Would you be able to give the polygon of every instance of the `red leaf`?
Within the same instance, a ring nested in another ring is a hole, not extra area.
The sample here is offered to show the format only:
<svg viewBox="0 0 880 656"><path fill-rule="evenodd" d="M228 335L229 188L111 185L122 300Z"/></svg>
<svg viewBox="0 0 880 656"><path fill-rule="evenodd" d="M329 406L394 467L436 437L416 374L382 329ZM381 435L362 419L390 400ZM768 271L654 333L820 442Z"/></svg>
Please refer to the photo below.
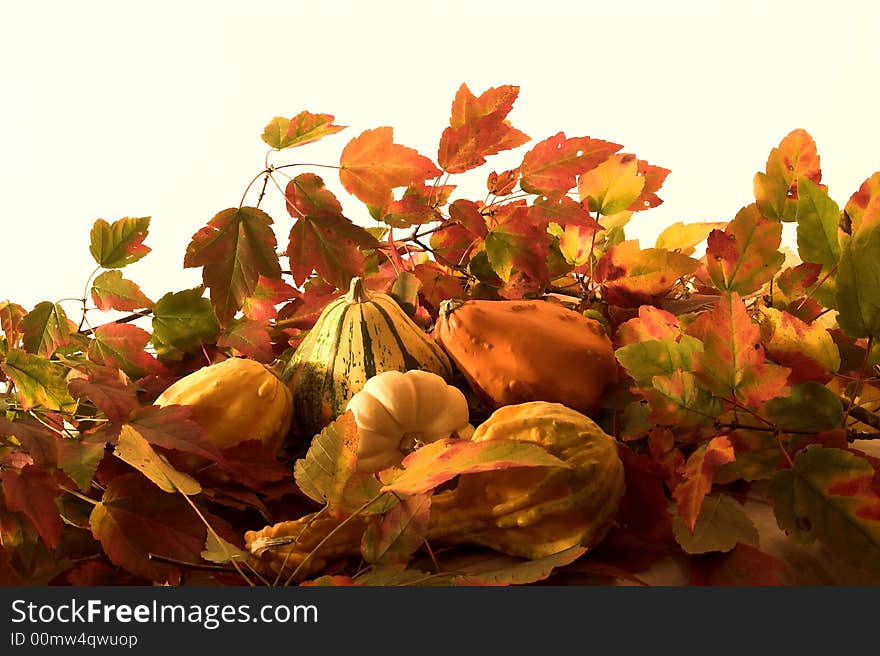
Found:
<svg viewBox="0 0 880 656"><path fill-rule="evenodd" d="M655 207L664 202L656 194L671 171L662 167L652 165L642 160L638 160L638 173L645 178L645 183L640 195L627 209L631 211L639 211Z"/></svg>
<svg viewBox="0 0 880 656"><path fill-rule="evenodd" d="M401 199L392 201L384 210L380 219L392 227L404 228L440 220L442 218L437 208L441 201L433 188L421 183L407 187Z"/></svg>
<svg viewBox="0 0 880 656"><path fill-rule="evenodd" d="M275 357L266 321L255 321L247 319L239 319L230 323L219 337L217 343L217 347L230 349L235 356L244 356L265 363L271 362Z"/></svg>
<svg viewBox="0 0 880 656"><path fill-rule="evenodd" d="M793 267L787 268L781 272L777 279L777 283L781 291L791 300L797 299L803 297L817 282L822 269L822 265L815 263L805 262Z"/></svg>
<svg viewBox="0 0 880 656"><path fill-rule="evenodd" d="M622 307L638 307L645 304L653 304L675 286L680 278L693 274L699 267L699 262L683 254L656 248L641 249L638 240L627 240L614 246L600 258L595 270L595 279L602 282L603 296L608 303Z"/></svg>
<svg viewBox="0 0 880 656"><path fill-rule="evenodd" d="M476 98L466 85L462 84L457 93L452 105L450 124L443 132L438 151L438 161L443 169L450 173L460 173L477 167L486 162L485 157L520 146L530 139L527 135L512 127L506 119L519 92L519 87L507 85L489 89Z"/></svg>
<svg viewBox="0 0 880 656"><path fill-rule="evenodd" d="M253 207L229 208L215 215L208 224L196 233L188 246L184 260L184 267L203 267L202 277L204 283L210 290L211 301L219 322L223 325L229 322L256 288L260 276L277 279L281 277L281 271L276 252L277 243L272 227L273 220L263 211Z"/></svg>
<svg viewBox="0 0 880 656"><path fill-rule="evenodd" d="M454 298L461 298L465 295L461 278L450 274L445 268L434 262L428 262L423 264L416 265L413 272L421 283L420 293L423 297L425 302L436 312L443 300Z"/></svg>
<svg viewBox="0 0 880 656"><path fill-rule="evenodd" d="M253 489L259 489L270 483L281 481L292 477L291 469L276 459L274 451L256 440L249 440L222 451L222 459L219 465L222 470L235 480Z"/></svg>
<svg viewBox="0 0 880 656"><path fill-rule="evenodd" d="M378 248L378 242L372 235L340 214L320 214L306 216L297 220L290 232L287 252L294 281L297 285L301 284L315 271L325 280L341 289L347 289L350 280L356 276L363 276L365 269L365 258L361 248Z"/></svg>
<svg viewBox="0 0 880 656"><path fill-rule="evenodd" d="M491 229L485 239L485 246L490 265L504 282L508 282L514 269L541 287L549 282L549 274L547 260L549 254L550 240L545 225L535 222L527 207L521 206L506 206L498 224Z"/></svg>
<svg viewBox="0 0 880 656"><path fill-rule="evenodd" d="M310 329L328 303L339 296L336 287L327 283L319 278L312 278L304 287L303 293L279 310L277 318L277 323L286 327L302 329Z"/></svg>
<svg viewBox="0 0 880 656"><path fill-rule="evenodd" d="M155 446L193 454L215 461L223 459L220 452L207 435L202 427L192 419L192 411L188 407L180 405L146 406L134 412L129 422L142 437Z"/></svg>
<svg viewBox="0 0 880 656"><path fill-rule="evenodd" d="M261 138L274 149L281 149L299 146L314 142L324 137L338 132L346 127L333 124L335 117L329 114L316 114L306 111L302 111L291 119L276 117L266 127Z"/></svg>
<svg viewBox="0 0 880 656"><path fill-rule="evenodd" d="M845 213L850 222L850 233L855 234L861 230L866 229L880 222L880 173L879 171L863 182L858 191L851 196L845 207Z"/></svg>
<svg viewBox="0 0 880 656"><path fill-rule="evenodd" d="M681 472L682 479L673 492L673 496L676 502L679 515L689 529L693 533L704 498L711 491L716 473L721 466L735 460L734 449L727 436L718 436L698 448L688 459Z"/></svg>
<svg viewBox="0 0 880 656"><path fill-rule="evenodd" d="M638 317L628 320L618 327L618 346L624 346L635 343L658 339L676 339L682 334L677 318L671 313L650 305L641 305L638 311Z"/></svg>
<svg viewBox="0 0 880 656"><path fill-rule="evenodd" d="M50 358L57 349L69 344L71 338L69 321L61 305L44 301L39 303L21 319L19 326L22 332L24 348L27 352L44 356Z"/></svg>
<svg viewBox="0 0 880 656"><path fill-rule="evenodd" d="M546 225L552 221L564 228L575 226L587 229L581 234L590 235L603 229L599 222L593 218L583 204L565 195L558 196L543 196L536 199L529 210L531 215L536 222Z"/></svg>
<svg viewBox="0 0 880 656"><path fill-rule="evenodd" d="M264 322L275 318L277 314L276 306L296 298L299 293L296 289L280 279L272 279L261 275L252 294L243 301L242 312L247 319Z"/></svg>
<svg viewBox="0 0 880 656"><path fill-rule="evenodd" d="M166 369L159 361L144 350L151 337L149 333L135 325L123 323L101 325L94 331L94 339L89 346L89 359L98 364L120 369L135 380L150 374L162 374Z"/></svg>
<svg viewBox="0 0 880 656"><path fill-rule="evenodd" d="M27 312L23 306L7 301L0 302L0 328L6 337L7 345L11 347L15 345L20 337L20 325L21 321Z"/></svg>
<svg viewBox="0 0 880 656"><path fill-rule="evenodd" d="M326 188L323 179L318 175L311 173L305 173L297 176L288 183L285 192L288 213L295 218L308 215L337 214L342 214L342 207L336 196Z"/></svg>
<svg viewBox="0 0 880 656"><path fill-rule="evenodd" d="M114 367L93 366L89 368L86 374L69 380L68 388L73 396L84 396L91 400L111 421L126 421L133 410L141 406L137 398L137 390L122 371Z"/></svg>
<svg viewBox="0 0 880 656"><path fill-rule="evenodd" d="M690 584L697 585L730 586L736 585L747 586L778 586L783 584L782 577L785 571L785 565L777 559L750 545L740 543L731 551L724 553L712 553L692 558L690 562L691 568Z"/></svg>
<svg viewBox="0 0 880 656"><path fill-rule="evenodd" d="M441 172L428 158L419 154L416 150L394 143L392 127L380 127L365 132L351 140L343 150L340 159L340 180L347 191L369 206L381 208L386 206L393 200L392 189L399 187L404 187L438 177Z"/></svg>
<svg viewBox="0 0 880 656"><path fill-rule="evenodd" d="M449 211L450 220L454 221L471 233L475 238L485 239L488 232L485 217L481 214L480 207L476 202L464 199L459 199L450 204Z"/></svg>
<svg viewBox="0 0 880 656"><path fill-rule="evenodd" d="M132 281L123 278L121 271L111 270L102 273L94 280L91 291L92 298L98 308L103 311L114 310L128 312L143 308L151 308L155 303L145 296L138 285Z"/></svg>
<svg viewBox="0 0 880 656"><path fill-rule="evenodd" d="M487 187L490 193L497 196L503 196L511 194L520 178L520 170L517 168L501 172L500 174L494 171L490 173L487 179Z"/></svg>
<svg viewBox="0 0 880 656"><path fill-rule="evenodd" d="M619 150L621 145L587 137L566 138L562 131L539 143L526 154L520 167L522 176L520 186L525 192L540 194L564 193L575 187L577 176L593 168Z"/></svg>
<svg viewBox="0 0 880 656"><path fill-rule="evenodd" d="M63 523L54 499L59 495L59 490L53 474L34 465L28 465L19 471L10 469L6 469L0 472L4 502L8 510L22 513L31 521L46 544L53 550L58 546L63 528Z"/></svg>
<svg viewBox="0 0 880 656"><path fill-rule="evenodd" d="M757 205L762 215L773 221L792 220L796 219L797 184L799 178L807 178L818 185L821 179L821 172L819 158L813 138L804 129L796 129L787 135L780 143L778 147L773 149L768 157L765 172L756 174L753 185Z"/></svg>

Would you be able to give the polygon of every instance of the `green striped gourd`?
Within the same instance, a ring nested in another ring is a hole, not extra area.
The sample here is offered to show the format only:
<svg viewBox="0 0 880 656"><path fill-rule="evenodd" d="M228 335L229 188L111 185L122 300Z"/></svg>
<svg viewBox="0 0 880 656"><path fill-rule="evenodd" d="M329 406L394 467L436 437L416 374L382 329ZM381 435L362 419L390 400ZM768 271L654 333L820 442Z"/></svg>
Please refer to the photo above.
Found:
<svg viewBox="0 0 880 656"><path fill-rule="evenodd" d="M365 289L361 278L354 277L347 294L331 302L323 311L312 329L292 355L282 374L293 394L295 432L308 440L344 411L349 399L362 388L370 377L387 370L405 371L419 369L436 373L448 381L452 381L452 364L442 348L423 330L410 319L391 296L381 293L370 293Z"/></svg>

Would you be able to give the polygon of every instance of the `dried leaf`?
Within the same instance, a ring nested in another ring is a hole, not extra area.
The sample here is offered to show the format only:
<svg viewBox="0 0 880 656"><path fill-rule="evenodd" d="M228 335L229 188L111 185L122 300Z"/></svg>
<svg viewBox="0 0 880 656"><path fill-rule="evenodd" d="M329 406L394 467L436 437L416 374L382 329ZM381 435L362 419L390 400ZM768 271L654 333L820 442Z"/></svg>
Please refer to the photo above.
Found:
<svg viewBox="0 0 880 656"><path fill-rule="evenodd" d="M201 487L198 482L187 474L178 471L171 466L165 458L152 449L148 441L142 436L130 425L124 425L121 429L114 455L138 470L164 491L169 493L180 492L186 495L193 495L201 493Z"/></svg>
<svg viewBox="0 0 880 656"><path fill-rule="evenodd" d="M314 437L305 457L297 460L294 467L294 475L297 485L305 495L318 502L333 507L342 499L346 483L357 469L358 432L353 413L347 411L323 429L320 434Z"/></svg>

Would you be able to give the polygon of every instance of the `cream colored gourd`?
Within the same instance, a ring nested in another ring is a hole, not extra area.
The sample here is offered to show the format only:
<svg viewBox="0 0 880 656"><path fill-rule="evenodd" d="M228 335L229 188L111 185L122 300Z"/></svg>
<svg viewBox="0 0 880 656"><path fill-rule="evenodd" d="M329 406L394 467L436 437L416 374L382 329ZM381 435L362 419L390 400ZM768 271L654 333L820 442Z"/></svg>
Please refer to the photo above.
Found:
<svg viewBox="0 0 880 656"><path fill-rule="evenodd" d="M451 386L439 375L421 370L412 370L407 372L387 371L376 375L367 380L363 388L349 400L346 409L353 412L359 435L358 470L373 472L399 464L404 457L418 446L455 435L468 438L474 429L469 423L469 412L466 398L458 388Z"/></svg>

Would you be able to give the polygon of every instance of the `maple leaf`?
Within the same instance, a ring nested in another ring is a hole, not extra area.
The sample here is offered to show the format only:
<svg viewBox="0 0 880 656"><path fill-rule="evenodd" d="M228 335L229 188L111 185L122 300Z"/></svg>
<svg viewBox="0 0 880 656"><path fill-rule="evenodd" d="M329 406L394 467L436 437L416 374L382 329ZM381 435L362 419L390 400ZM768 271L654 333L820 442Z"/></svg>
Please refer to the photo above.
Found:
<svg viewBox="0 0 880 656"><path fill-rule="evenodd" d="M765 172L756 174L753 185L758 208L763 216L774 221L792 221L796 218L798 194L798 180L805 177L818 185L821 179L821 172L819 158L813 138L804 129L796 129L784 137L777 148L773 149L768 158Z"/></svg>
<svg viewBox="0 0 880 656"><path fill-rule="evenodd" d="M273 222L269 215L253 206L223 210L213 217L208 224L195 234L187 248L184 263L184 268L203 267L202 276L204 285L210 289L211 302L220 323L225 326L241 307L245 299L254 292L260 276L277 279L281 277L281 271L276 252L276 238L271 226Z"/></svg>
<svg viewBox="0 0 880 656"><path fill-rule="evenodd" d="M773 308L763 308L761 312L761 334L767 353L775 362L791 368L789 382L793 384L807 380L818 380L826 383L840 366L840 353L827 329L817 323L809 324L785 311L781 311Z"/></svg>
<svg viewBox="0 0 880 656"><path fill-rule="evenodd" d="M876 256L880 249L880 223L860 229L846 242L842 250L837 277L836 303L838 311L838 325L848 336L856 338L873 336L880 338L880 259Z"/></svg>
<svg viewBox="0 0 880 656"><path fill-rule="evenodd" d="M481 212L481 207L474 201L463 199L458 199L449 206L449 214L450 220L455 222L472 234L475 238L484 239L488 233L488 227L486 223L486 219Z"/></svg>
<svg viewBox="0 0 880 656"><path fill-rule="evenodd" d="M303 292L292 301L281 308L278 313L276 324L302 329L308 329L312 327L326 305L340 295L336 287L316 277L308 280L303 287Z"/></svg>
<svg viewBox="0 0 880 656"><path fill-rule="evenodd" d="M23 338L23 347L30 353L51 357L57 349L68 344L70 340L70 330L68 324L68 319L62 307L56 303L40 302L22 318L19 325Z"/></svg>
<svg viewBox="0 0 880 656"><path fill-rule="evenodd" d="M237 356L245 356L260 362L269 363L275 358L267 325L265 321L256 321L244 318L232 321L218 337L217 346L221 348L228 348Z"/></svg>
<svg viewBox="0 0 880 656"><path fill-rule="evenodd" d="M604 215L612 215L629 208L641 194L645 184L645 178L639 174L637 158L631 154L614 154L594 168L584 173L579 177L577 185L580 200L588 204L589 210Z"/></svg>
<svg viewBox="0 0 880 656"><path fill-rule="evenodd" d="M109 484L100 501L92 511L89 521L93 537L100 542L108 558L116 565L154 582L176 582L180 576L179 568L148 558L151 553L186 562L199 562L206 540L207 530L182 495L162 493L140 473L134 472L115 477Z"/></svg>
<svg viewBox="0 0 880 656"><path fill-rule="evenodd" d="M834 554L856 566L880 572L880 497L871 485L876 472L867 460L845 450L811 445L795 456L792 468L778 472L774 477L771 490L774 503L774 511L779 527L799 541L809 543L818 539Z"/></svg>
<svg viewBox="0 0 880 656"><path fill-rule="evenodd" d="M285 190L286 206L289 214L295 218L308 215L323 214L342 214L342 208L341 204L335 195L325 187L325 183L321 177L312 173L305 173L297 176L289 182Z"/></svg>
<svg viewBox="0 0 880 656"><path fill-rule="evenodd" d="M193 419L190 407L179 405L158 406L151 405L134 410L128 418L128 425L147 441L154 446L196 455L216 462L222 460L222 455L201 426Z"/></svg>
<svg viewBox="0 0 880 656"><path fill-rule="evenodd" d="M752 204L740 210L724 231L714 230L708 235L706 258L709 275L718 289L733 291L744 295L756 292L776 274L786 258L778 249L781 243L782 223L765 219L759 212L756 205Z"/></svg>
<svg viewBox="0 0 880 656"><path fill-rule="evenodd" d="M621 145L587 137L566 138L563 131L537 144L525 155L520 167L521 175L520 187L528 193L543 194L564 193L575 187L577 177L595 167L620 149Z"/></svg>
<svg viewBox="0 0 880 656"><path fill-rule="evenodd" d="M402 462L403 471L383 486L382 491L411 495L422 494L461 474L501 470L513 467L553 466L567 468L567 464L552 455L540 445L512 440L488 440L477 442L449 438L432 442L412 452Z"/></svg>
<svg viewBox="0 0 880 656"><path fill-rule="evenodd" d="M704 499L712 489L716 473L721 466L735 460L734 449L728 437L723 435L712 438L707 444L702 445L690 455L680 473L681 479L673 492L673 497L676 501L678 514L692 534Z"/></svg>
<svg viewBox="0 0 880 656"><path fill-rule="evenodd" d="M121 311L132 311L143 308L151 308L154 302L144 295L140 288L135 282L125 279L119 270L110 270L102 273L96 277L92 285L91 296L98 309L104 311L114 310Z"/></svg>
<svg viewBox="0 0 880 656"><path fill-rule="evenodd" d="M550 281L547 265L547 258L549 254L549 239L545 225L534 222L525 206L517 206L504 220L490 230L485 238L485 250L492 268L504 282L510 281L512 272L515 269L542 286Z"/></svg>
<svg viewBox="0 0 880 656"><path fill-rule="evenodd" d="M669 292L678 282L680 278L693 274L699 267L699 262L685 255L655 248L640 249L638 240L628 240L614 246L600 258L595 270L595 279L602 283L603 296L608 303L624 307L637 307L643 304L652 304L659 297Z"/></svg>
<svg viewBox="0 0 880 656"><path fill-rule="evenodd" d="M216 338L220 329L215 312L210 301L203 297L203 287L198 287L178 292L168 292L154 305L152 324L153 332L150 339L160 357L166 357L170 359L179 359L183 353L191 353L197 351L206 343L212 343Z"/></svg>
<svg viewBox="0 0 880 656"><path fill-rule="evenodd" d="M416 150L394 143L392 127L380 127L375 129L365 131L350 141L343 150L340 159L340 180L347 191L369 206L380 208L387 206L393 200L392 189L399 187L404 187L438 177L441 172L429 158L419 154Z"/></svg>
<svg viewBox="0 0 880 656"><path fill-rule="evenodd" d="M672 527L676 540L687 554L701 554L711 552L729 552L739 544L757 545L759 541L759 534L754 524L737 501L725 494L713 494L705 498L692 531L678 514L672 518Z"/></svg>
<svg viewBox="0 0 880 656"><path fill-rule="evenodd" d="M5 358L0 364L0 368L15 385L18 400L24 410L28 410L36 406L42 406L48 409L69 412L73 410L75 402L68 392L65 377L66 371L61 365L42 356L30 354L18 349L10 349Z"/></svg>
<svg viewBox="0 0 880 656"><path fill-rule="evenodd" d="M818 280L822 269L821 264L810 262L804 262L796 266L784 269L779 275L776 280L778 290L785 296L784 301L789 303L806 295L809 289L813 287Z"/></svg>
<svg viewBox="0 0 880 656"><path fill-rule="evenodd" d="M520 174L519 168L504 171L500 173L494 171L490 173L487 179L487 187L489 192L496 196L503 196L511 194L519 180Z"/></svg>
<svg viewBox="0 0 880 656"><path fill-rule="evenodd" d="M357 468L358 434L353 412L347 411L323 429L313 439L305 457L297 460L294 466L294 474L297 485L306 496L320 503L333 507L342 499L345 485Z"/></svg>
<svg viewBox="0 0 880 656"><path fill-rule="evenodd" d="M367 562L378 564L405 564L422 545L427 537L432 496L430 492L403 498L381 517L380 521L371 524L363 534L361 550Z"/></svg>
<svg viewBox="0 0 880 656"><path fill-rule="evenodd" d="M650 387L654 376L660 376L669 375L677 371L691 371L693 354L703 350L702 343L697 339L686 335L677 340L668 338L649 340L637 342L618 348L615 355L620 363L639 386Z"/></svg>
<svg viewBox="0 0 880 656"><path fill-rule="evenodd" d="M682 334L676 315L651 305L641 305L638 310L638 316L623 323L618 327L617 342L620 346L624 346L642 341L666 339L676 339Z"/></svg>
<svg viewBox="0 0 880 656"><path fill-rule="evenodd" d="M666 227L658 236L655 243L655 247L678 252L688 256L693 255L698 244L706 240L710 233L714 230L722 230L727 226L727 222L702 222L686 224L679 222L675 222Z"/></svg>
<svg viewBox="0 0 880 656"><path fill-rule="evenodd" d="M721 414L723 410L722 405L711 393L698 383L696 376L691 372L678 370L670 374L653 376L651 389L643 388L641 392L649 402L651 411L649 417L655 423L668 425L689 426L705 424Z"/></svg>
<svg viewBox="0 0 880 656"><path fill-rule="evenodd" d="M655 207L659 205L663 202L656 194L664 182L666 178L671 172L669 169L654 165L642 160L638 160L637 165L639 175L643 177L645 181L641 193L627 209L633 211L640 211Z"/></svg>
<svg viewBox="0 0 880 656"><path fill-rule="evenodd" d="M134 218L126 217L115 221L111 224L103 219L97 219L91 231L90 252L97 263L104 268L112 269L123 267L139 260L152 250L143 243L148 234L150 217Z"/></svg>
<svg viewBox="0 0 880 656"><path fill-rule="evenodd" d="M144 350L151 338L150 333L135 325L122 323L112 323L97 327L93 333L94 339L90 342L88 350L89 359L97 364L120 369L132 379L136 380L150 374L163 374L166 368L152 356Z"/></svg>
<svg viewBox="0 0 880 656"><path fill-rule="evenodd" d="M385 208L380 216L382 221L395 228L405 228L441 220L442 216L437 208L443 201L443 197L448 196L444 190L438 194L433 187L421 183L417 185L411 185L405 190L401 199L393 201ZM451 186L445 185L443 190Z"/></svg>
<svg viewBox="0 0 880 656"><path fill-rule="evenodd" d="M750 319L740 295L733 292L720 297L714 309L701 315L696 327L692 325L689 330L704 330L703 337L704 351L694 354L694 372L698 379L717 395L730 401L738 401L750 407L758 407L763 401L788 394L786 382L790 369L765 362L765 351L760 339L760 328Z"/></svg>
<svg viewBox="0 0 880 656"><path fill-rule="evenodd" d="M303 145L314 142L324 137L338 132L347 127L333 124L335 117L329 114L317 114L306 111L302 111L291 119L280 117L273 118L265 128L262 137L263 141L274 149L279 150Z"/></svg>
<svg viewBox="0 0 880 656"><path fill-rule="evenodd" d="M543 224L554 223L564 228L576 227L584 229L584 234L592 234L603 229L597 220L591 216L584 205L565 195L558 195L554 196L541 196L535 199L529 210L530 214L535 221Z"/></svg>
<svg viewBox="0 0 880 656"><path fill-rule="evenodd" d="M244 299L242 306L242 310L244 317L252 321L264 322L276 318L278 310L276 306L296 298L299 293L296 289L280 279L267 278L261 275L258 279L257 284L251 295Z"/></svg>
<svg viewBox="0 0 880 656"><path fill-rule="evenodd" d="M279 462L273 449L265 445L258 440L248 440L221 451L221 458L217 463L223 474L221 480L224 484L231 478L246 486L250 490L262 491L270 484L285 480L291 477L290 469L286 464Z"/></svg>
<svg viewBox="0 0 880 656"><path fill-rule="evenodd" d="M519 86L505 85L488 89L476 98L466 85L462 84L458 90L452 105L450 124L442 134L438 151L438 164L449 173L461 173L482 165L488 156L520 146L530 140L528 136L511 126L506 117L510 112L519 92Z"/></svg>
<svg viewBox="0 0 880 656"><path fill-rule="evenodd" d="M89 368L84 375L69 379L68 388L72 395L79 397L86 397L91 400L100 411L111 421L125 421L136 408L140 407L137 397L137 390L124 373L119 368L96 365Z"/></svg>
<svg viewBox="0 0 880 656"><path fill-rule="evenodd" d="M852 195L845 206L845 214L850 224L848 232L856 235L863 227L867 229L880 223L880 172L876 172L869 178L863 182L858 191Z"/></svg>
<svg viewBox="0 0 880 656"><path fill-rule="evenodd" d="M421 283L420 293L426 304L435 311L439 310L440 304L443 300L464 297L464 290L461 278L450 274L446 268L434 262L428 262L416 265L413 272Z"/></svg>
<svg viewBox="0 0 880 656"><path fill-rule="evenodd" d="M20 322L27 313L24 307L8 300L0 302L0 329L5 335L8 346L13 346L17 343L20 336Z"/></svg>
<svg viewBox="0 0 880 656"><path fill-rule="evenodd" d="M54 499L59 495L60 491L52 473L33 465L27 465L20 470L4 469L0 474L0 483L2 483L3 500L7 509L14 512L20 512L30 520L47 546L53 550L58 546L63 529L63 523Z"/></svg>

